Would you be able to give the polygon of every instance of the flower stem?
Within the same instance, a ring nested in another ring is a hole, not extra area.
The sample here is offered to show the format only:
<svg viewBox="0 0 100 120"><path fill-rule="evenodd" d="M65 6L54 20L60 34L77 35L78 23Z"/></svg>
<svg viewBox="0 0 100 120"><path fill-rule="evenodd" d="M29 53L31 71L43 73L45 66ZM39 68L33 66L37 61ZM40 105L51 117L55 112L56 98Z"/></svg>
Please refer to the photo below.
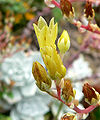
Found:
<svg viewBox="0 0 100 120"><path fill-rule="evenodd" d="M60 8L60 5L57 1L53 0L51 1L53 5L54 4L56 7Z"/></svg>
<svg viewBox="0 0 100 120"><path fill-rule="evenodd" d="M58 86L56 86L57 90L58 98L61 98L61 88Z"/></svg>
<svg viewBox="0 0 100 120"><path fill-rule="evenodd" d="M92 111L97 107L99 106L97 103L96 105L92 105L87 108L82 110L80 109L76 106L74 106L73 110L77 112L77 113L86 114ZM61 102L69 107L70 107L71 103L67 103L65 102L54 93L52 92L53 93L48 92L48 94L49 94L53 97L57 99Z"/></svg>
<svg viewBox="0 0 100 120"><path fill-rule="evenodd" d="M88 113L92 111L97 107L100 106L98 104L96 105L92 105L87 108L83 110L80 109L76 106L74 106L74 109L72 110L74 110L78 113L84 113L84 114Z"/></svg>
<svg viewBox="0 0 100 120"><path fill-rule="evenodd" d="M82 24L80 27L81 28L83 28L94 33L100 34L100 28L95 29L95 30L90 27L90 25L85 26L85 25ZM77 22L72 23L76 26L77 26Z"/></svg>

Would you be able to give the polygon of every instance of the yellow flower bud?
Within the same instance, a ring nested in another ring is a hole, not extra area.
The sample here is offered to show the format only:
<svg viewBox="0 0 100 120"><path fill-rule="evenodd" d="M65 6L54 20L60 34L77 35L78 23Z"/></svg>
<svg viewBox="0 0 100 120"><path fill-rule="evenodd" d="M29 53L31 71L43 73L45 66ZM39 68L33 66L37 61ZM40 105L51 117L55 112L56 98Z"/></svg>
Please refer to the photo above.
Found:
<svg viewBox="0 0 100 120"><path fill-rule="evenodd" d="M51 81L47 74L47 73L45 69L39 62L35 62L33 63L32 72L34 77L36 81L36 83L40 90L45 91L46 91L46 88L48 90L51 86Z"/></svg>
<svg viewBox="0 0 100 120"><path fill-rule="evenodd" d="M68 52L68 50L70 46L70 38L67 31L65 29L58 40L58 47L61 53L65 53L67 50Z"/></svg>

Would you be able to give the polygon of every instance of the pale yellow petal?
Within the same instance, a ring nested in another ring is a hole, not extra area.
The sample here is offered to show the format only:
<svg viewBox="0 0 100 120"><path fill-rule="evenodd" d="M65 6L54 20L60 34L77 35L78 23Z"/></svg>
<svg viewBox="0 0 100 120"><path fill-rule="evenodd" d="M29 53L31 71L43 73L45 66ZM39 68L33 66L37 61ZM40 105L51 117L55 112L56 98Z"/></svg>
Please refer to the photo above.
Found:
<svg viewBox="0 0 100 120"><path fill-rule="evenodd" d="M62 72L61 73L63 78L66 74L66 69L64 65L62 63L61 68L62 68L61 70Z"/></svg>
<svg viewBox="0 0 100 120"><path fill-rule="evenodd" d="M38 25L39 29L41 29L45 26L47 26L47 24L44 18L40 16L38 21Z"/></svg>
<svg viewBox="0 0 100 120"><path fill-rule="evenodd" d="M40 48L46 46L46 40L47 28L48 27L44 26L41 31L39 35L39 40L38 40Z"/></svg>
<svg viewBox="0 0 100 120"><path fill-rule="evenodd" d="M51 29L52 30L54 26L54 16L50 21L49 25L49 29Z"/></svg>
<svg viewBox="0 0 100 120"><path fill-rule="evenodd" d="M54 78L56 70L56 64L51 57L46 55L44 59L46 60L46 66L51 77Z"/></svg>
<svg viewBox="0 0 100 120"><path fill-rule="evenodd" d="M47 31L46 38L46 46L50 46L52 43L52 38L51 40L52 37L50 33L49 27L47 27Z"/></svg>
<svg viewBox="0 0 100 120"><path fill-rule="evenodd" d="M51 32L53 44L54 44L57 37L58 31L58 24L56 23L53 28Z"/></svg>
<svg viewBox="0 0 100 120"><path fill-rule="evenodd" d="M52 47L50 46L47 46L43 47L40 49L41 53L42 54L52 56Z"/></svg>
<svg viewBox="0 0 100 120"><path fill-rule="evenodd" d="M58 79L62 78L61 74L57 71L55 73L55 79L60 80ZM59 84L59 81L58 82Z"/></svg>
<svg viewBox="0 0 100 120"><path fill-rule="evenodd" d="M52 54L52 60L53 58L56 63L58 68L59 66L59 70L61 70L60 65L61 67L61 60L60 62L61 59L58 54L56 50L54 50Z"/></svg>
<svg viewBox="0 0 100 120"><path fill-rule="evenodd" d="M40 31L40 30L36 24L33 24L34 29L38 40L39 37Z"/></svg>

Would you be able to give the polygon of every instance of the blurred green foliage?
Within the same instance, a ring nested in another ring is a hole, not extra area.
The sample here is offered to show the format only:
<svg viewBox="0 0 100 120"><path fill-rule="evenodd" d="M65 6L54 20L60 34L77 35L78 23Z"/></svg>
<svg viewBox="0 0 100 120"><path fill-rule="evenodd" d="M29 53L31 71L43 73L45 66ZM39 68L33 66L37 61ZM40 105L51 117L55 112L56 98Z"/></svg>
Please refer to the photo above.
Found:
<svg viewBox="0 0 100 120"><path fill-rule="evenodd" d="M63 16L60 9L56 7L53 9L52 10L52 15L54 16L55 20L55 22L59 22L58 23L62 20ZM61 32L61 28L60 24L58 24L59 28L58 26L58 32L60 33Z"/></svg>
<svg viewBox="0 0 100 120"><path fill-rule="evenodd" d="M62 18L63 16L60 9L58 8L54 8L53 10L52 8L52 13L54 17L56 22L59 22Z"/></svg>
<svg viewBox="0 0 100 120"><path fill-rule="evenodd" d="M100 120L100 107L96 108L91 114L90 112L91 118L91 120Z"/></svg>
<svg viewBox="0 0 100 120"><path fill-rule="evenodd" d="M23 9L24 5L23 7L23 2L21 1L22 2L18 2L15 0L0 0L0 4L1 8L0 9L3 11L10 10L14 12L19 13L20 12L21 13L25 13L26 11L26 9ZM5 9L4 10L4 8L5 8Z"/></svg>
<svg viewBox="0 0 100 120"><path fill-rule="evenodd" d="M16 13L24 13L29 9L35 6L41 8L41 9L45 6L43 5L44 1L42 0L29 0L31 1L23 0L0 0L0 10L4 11L8 10L12 11Z"/></svg>
<svg viewBox="0 0 100 120"><path fill-rule="evenodd" d="M11 120L11 118L7 116L0 114L0 120Z"/></svg>

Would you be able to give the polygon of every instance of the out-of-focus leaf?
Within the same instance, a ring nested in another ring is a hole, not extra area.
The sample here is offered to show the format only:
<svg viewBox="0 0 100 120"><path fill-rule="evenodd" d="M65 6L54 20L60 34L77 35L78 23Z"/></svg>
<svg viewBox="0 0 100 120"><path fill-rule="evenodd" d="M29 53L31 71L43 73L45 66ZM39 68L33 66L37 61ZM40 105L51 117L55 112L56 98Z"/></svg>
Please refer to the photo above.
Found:
<svg viewBox="0 0 100 120"><path fill-rule="evenodd" d="M2 5L0 9L2 9L6 11L6 10L10 10L16 13L18 12L19 13L25 13L26 12L26 8L24 7L23 2L16 2L16 0L0 0L0 4ZM3 9L3 6L5 6L5 9Z"/></svg>
<svg viewBox="0 0 100 120"><path fill-rule="evenodd" d="M7 95L11 98L13 98L13 96L12 92L8 92Z"/></svg>
<svg viewBox="0 0 100 120"><path fill-rule="evenodd" d="M3 94L4 93L0 91L0 98L2 98Z"/></svg>
<svg viewBox="0 0 100 120"><path fill-rule="evenodd" d="M62 18L63 17L60 9L58 8L54 8L53 10L52 8L52 13L54 17L56 22L60 21Z"/></svg>
<svg viewBox="0 0 100 120"><path fill-rule="evenodd" d="M0 120L10 120L12 119L8 116L7 116L0 114Z"/></svg>
<svg viewBox="0 0 100 120"><path fill-rule="evenodd" d="M91 114L91 120L100 120L100 107L99 107L95 109Z"/></svg>

